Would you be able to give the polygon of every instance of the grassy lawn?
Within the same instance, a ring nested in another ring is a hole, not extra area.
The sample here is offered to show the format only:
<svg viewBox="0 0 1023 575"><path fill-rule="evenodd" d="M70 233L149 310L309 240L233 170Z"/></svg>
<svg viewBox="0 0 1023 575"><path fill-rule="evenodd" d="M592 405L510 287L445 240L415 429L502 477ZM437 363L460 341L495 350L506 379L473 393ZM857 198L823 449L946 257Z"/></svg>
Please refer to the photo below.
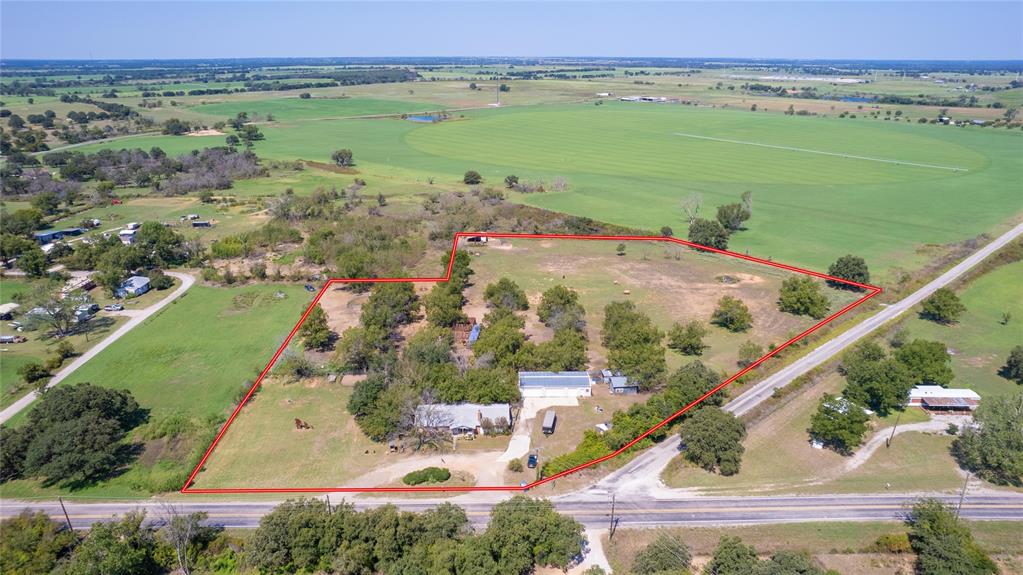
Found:
<svg viewBox="0 0 1023 575"><path fill-rule="evenodd" d="M213 288L195 285L183 296L105 351L69 378L71 382L85 381L130 390L142 406L150 408L154 417L180 411L197 416L225 415L240 388L263 368L274 350L293 325L307 304L308 296L300 287L279 285L258 285L233 288ZM285 298L274 297L277 292L283 293Z"/></svg>
<svg viewBox="0 0 1023 575"><path fill-rule="evenodd" d="M1012 348L1023 343L1023 300L1020 296L1020 287L1023 283L1023 261L1001 266L971 281L959 294L967 310L956 325L944 326L915 316L904 323L912 338L942 341L953 351L952 366L955 376L951 386L972 388L982 396L1007 394L1016 391L1019 386L997 374ZM1001 324L1002 312L1011 312L1012 318L1006 326Z"/></svg>
<svg viewBox="0 0 1023 575"><path fill-rule="evenodd" d="M0 280L0 303L10 303L17 294L26 292L31 289L31 282L23 278L11 277L2 277Z"/></svg>
<svg viewBox="0 0 1023 575"><path fill-rule="evenodd" d="M839 568L844 574L877 573L898 573L913 556L896 556L871 553L871 547L880 535L907 533L907 526L900 522L810 522L789 524L716 527L695 527L660 529L623 529L616 532L614 539L609 542L605 535L603 548L615 572L627 573L636 553L649 544L661 533L670 533L690 547L697 566L703 565L709 559L722 536L738 536L747 544L753 545L762 557L784 550L809 552L828 567ZM976 521L967 523L978 543L989 552L1000 556L1004 562L1023 554L1023 542L1018 536L1018 523L1003 521Z"/></svg>
<svg viewBox="0 0 1023 575"><path fill-rule="evenodd" d="M894 492L953 492L962 486L963 480L949 451L953 438L949 435L908 432L896 436L889 448L879 448L866 463L855 470L832 481L802 489L801 492L838 493L885 492L887 483L891 485L890 490Z"/></svg>
<svg viewBox="0 0 1023 575"><path fill-rule="evenodd" d="M363 434L345 408L352 388L316 380L312 382L285 384L275 380L265 381L257 395L245 408L227 433L193 486L199 488L258 487L337 486L361 474L380 460L381 454L387 454L387 445L376 444ZM294 423L296 417L314 426L312 430L296 430Z"/></svg>

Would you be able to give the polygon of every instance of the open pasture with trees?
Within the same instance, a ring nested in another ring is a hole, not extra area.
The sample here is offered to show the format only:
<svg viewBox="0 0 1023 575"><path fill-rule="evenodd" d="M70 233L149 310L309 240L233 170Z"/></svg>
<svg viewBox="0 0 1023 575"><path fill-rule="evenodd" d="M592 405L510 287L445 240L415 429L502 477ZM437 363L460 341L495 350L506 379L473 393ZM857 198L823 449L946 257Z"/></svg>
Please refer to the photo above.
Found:
<svg viewBox="0 0 1023 575"><path fill-rule="evenodd" d="M672 328L677 323L698 322L705 332L699 354L668 351L668 367L673 369L697 359L718 371L732 373L739 370L740 350L747 341L759 345L762 350L753 360L763 355L771 344L779 345L817 321L812 318L779 311L778 301L782 283L798 274L729 257L703 253L674 243L649 241L626 241L624 253L619 255L617 241L545 240L514 238L492 240L484 247L471 250L478 255L472 259L473 283L466 291L465 312L480 321L487 312L482 292L487 285L503 277L511 278L524 290L532 308L525 312L527 335L539 341L549 339L552 333L535 315L542 293L555 285L562 285L576 291L583 308L591 368L606 368L608 356L600 336L606 306L611 302L630 301L666 335L662 343L669 347ZM710 322L723 296L732 296L744 303L752 313L752 328L733 332ZM832 313L859 297L857 293L831 289L818 282Z"/></svg>
<svg viewBox="0 0 1023 575"><path fill-rule="evenodd" d="M544 193L511 193L511 199L544 208L653 231L667 225L681 235L690 223L681 201L698 195L698 217L712 218L718 206L737 202L744 192L752 192L752 217L728 241L730 249L824 270L838 257L851 252L866 258L880 280L889 280L893 268L915 269L927 261L926 245L959 242L1008 224L1006 216L1023 207L1014 186L1023 174L1023 136L1014 131L889 122L855 123L836 118L802 117L681 106L614 102L599 106L581 104L463 111L445 123L421 124L394 119L263 124L266 139L254 144L260 157L328 161L333 150L342 147L353 149L357 169L368 181L420 193L436 189L458 189L466 169L480 172L485 185L499 186L510 173L537 189L542 181ZM220 144L222 136L189 138L143 137L127 140L142 147L160 144L170 153L184 152L185 147Z"/></svg>
<svg viewBox="0 0 1023 575"><path fill-rule="evenodd" d="M1010 394L1021 386L1002 373L1012 349L1023 344L1023 301L1020 297L1019 286L1023 284L1023 261L1001 266L971 281L957 293L965 310L954 324L945 325L920 317L909 318L903 325L911 337L940 341L948 347L952 355L951 368L955 375L952 387L969 387L984 397Z"/></svg>

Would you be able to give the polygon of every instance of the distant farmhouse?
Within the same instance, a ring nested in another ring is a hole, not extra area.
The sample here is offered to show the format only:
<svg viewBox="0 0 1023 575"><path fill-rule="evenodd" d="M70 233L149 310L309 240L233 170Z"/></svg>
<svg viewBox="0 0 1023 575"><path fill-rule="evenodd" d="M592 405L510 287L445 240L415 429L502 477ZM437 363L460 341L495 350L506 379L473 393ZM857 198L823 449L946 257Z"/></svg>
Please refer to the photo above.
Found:
<svg viewBox="0 0 1023 575"><path fill-rule="evenodd" d="M417 407L415 415L415 425L419 427L432 428L448 428L452 434L481 433L484 427L484 420L488 420L492 424L502 427L510 428L512 421L511 408L509 404L492 404L484 405L478 404L464 403L455 405L441 404L423 404Z"/></svg>
<svg viewBox="0 0 1023 575"><path fill-rule="evenodd" d="M564 372L518 372L520 394L525 398L534 397L588 397L592 395L591 387L595 382L586 371L568 371Z"/></svg>
<svg viewBox="0 0 1023 575"><path fill-rule="evenodd" d="M119 288L115 292L115 296L119 298L131 297L139 296L149 291L150 287L150 279L142 276L132 276L123 282Z"/></svg>

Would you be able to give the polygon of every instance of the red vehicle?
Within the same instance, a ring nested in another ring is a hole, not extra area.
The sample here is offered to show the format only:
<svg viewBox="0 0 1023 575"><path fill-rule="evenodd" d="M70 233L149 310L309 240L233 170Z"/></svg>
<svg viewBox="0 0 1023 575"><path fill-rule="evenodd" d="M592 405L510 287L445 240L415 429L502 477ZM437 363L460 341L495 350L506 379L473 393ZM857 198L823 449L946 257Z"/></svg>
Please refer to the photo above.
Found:
<svg viewBox="0 0 1023 575"><path fill-rule="evenodd" d="M111 201L111 205L121 205L122 203L122 201L118 199L114 199Z"/></svg>

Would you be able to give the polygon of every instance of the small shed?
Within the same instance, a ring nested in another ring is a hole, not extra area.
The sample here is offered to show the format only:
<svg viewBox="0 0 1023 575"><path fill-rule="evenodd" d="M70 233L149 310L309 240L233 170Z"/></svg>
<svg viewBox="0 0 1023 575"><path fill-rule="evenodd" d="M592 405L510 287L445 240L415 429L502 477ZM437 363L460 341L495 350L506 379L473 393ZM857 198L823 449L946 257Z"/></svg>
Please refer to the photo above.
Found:
<svg viewBox="0 0 1023 575"><path fill-rule="evenodd" d="M556 427L557 419L555 410L550 409L545 412L542 428L543 435L550 435L554 433Z"/></svg>
<svg viewBox="0 0 1023 575"><path fill-rule="evenodd" d="M609 385L610 391L614 394L626 395L637 394L639 391L639 387L634 383L630 383L626 376L616 375L609 378Z"/></svg>

